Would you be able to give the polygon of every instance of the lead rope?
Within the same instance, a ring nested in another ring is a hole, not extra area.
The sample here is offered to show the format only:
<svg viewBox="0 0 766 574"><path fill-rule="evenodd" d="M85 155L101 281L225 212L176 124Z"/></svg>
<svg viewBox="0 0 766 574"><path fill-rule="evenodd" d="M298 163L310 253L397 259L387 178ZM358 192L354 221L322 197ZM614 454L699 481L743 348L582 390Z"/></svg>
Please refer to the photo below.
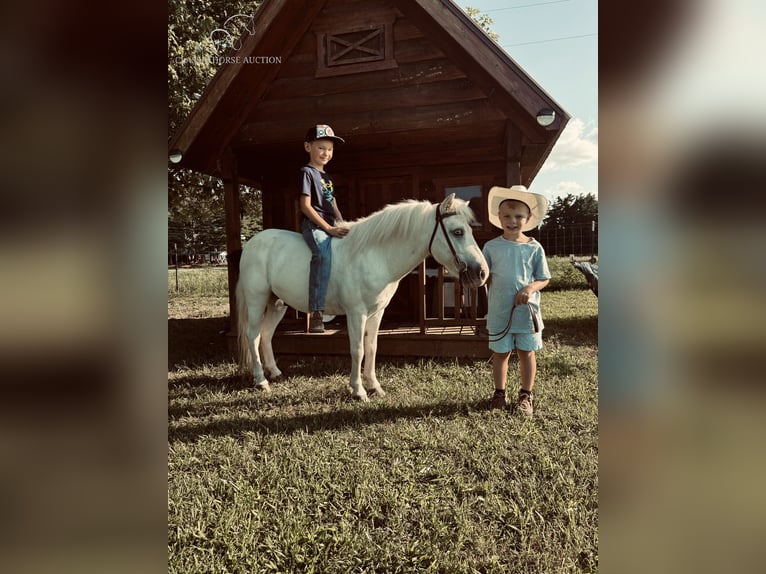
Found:
<svg viewBox="0 0 766 574"><path fill-rule="evenodd" d="M513 315L516 305L514 304L511 310L508 321L504 329L497 333L488 333L488 342L496 342L502 340L507 335L511 328ZM531 304L527 303L533 322L533 333L539 333L539 325L535 314L532 308Z"/></svg>

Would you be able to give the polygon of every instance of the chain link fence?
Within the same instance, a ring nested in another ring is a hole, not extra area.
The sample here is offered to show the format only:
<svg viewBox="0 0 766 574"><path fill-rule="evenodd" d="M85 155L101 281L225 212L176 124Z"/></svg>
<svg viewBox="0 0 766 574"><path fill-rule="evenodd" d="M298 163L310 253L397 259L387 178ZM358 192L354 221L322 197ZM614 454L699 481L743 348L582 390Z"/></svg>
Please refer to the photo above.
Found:
<svg viewBox="0 0 766 574"><path fill-rule="evenodd" d="M541 243L547 256L566 256L573 255L581 257L586 256L594 256L598 254L598 221L594 221L587 223L571 224L555 226L547 225L526 233Z"/></svg>

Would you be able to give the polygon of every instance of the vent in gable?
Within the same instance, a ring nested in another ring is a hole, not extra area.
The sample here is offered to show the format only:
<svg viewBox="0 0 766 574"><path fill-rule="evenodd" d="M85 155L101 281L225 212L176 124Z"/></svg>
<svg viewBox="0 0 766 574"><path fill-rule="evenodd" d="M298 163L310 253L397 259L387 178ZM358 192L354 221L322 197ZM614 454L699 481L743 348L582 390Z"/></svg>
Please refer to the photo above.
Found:
<svg viewBox="0 0 766 574"><path fill-rule="evenodd" d="M393 17L388 21L352 29L341 30L337 29L317 33L318 48L317 52L318 58L316 76L321 77L387 69L397 67L393 52L393 35L392 31Z"/></svg>

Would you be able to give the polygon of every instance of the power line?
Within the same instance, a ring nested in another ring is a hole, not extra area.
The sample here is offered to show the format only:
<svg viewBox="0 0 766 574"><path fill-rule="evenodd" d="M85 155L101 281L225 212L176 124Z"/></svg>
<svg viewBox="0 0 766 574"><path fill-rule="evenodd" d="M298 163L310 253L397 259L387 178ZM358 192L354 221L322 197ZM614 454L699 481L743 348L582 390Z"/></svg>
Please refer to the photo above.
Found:
<svg viewBox="0 0 766 574"><path fill-rule="evenodd" d="M599 33L591 33L589 34L577 35L548 39L512 44L504 44L500 47L509 47L534 44L558 41L572 39L597 36ZM552 1L534 3L487 10L484 13L496 12L514 9L561 3L572 1L570 0L550 0Z"/></svg>
<svg viewBox="0 0 766 574"><path fill-rule="evenodd" d="M484 11L485 13L501 11L529 7L533 7L542 5L562 3L572 1L570 0L554 0L547 2L542 2L531 4L520 5L502 8L492 9Z"/></svg>
<svg viewBox="0 0 766 574"><path fill-rule="evenodd" d="M591 33L589 34L577 35L573 36L561 37L549 39L533 41L520 43L510 44L503 44L502 47L507 47L527 45L534 44L550 42L572 39L581 38L587 37L598 36L598 33Z"/></svg>

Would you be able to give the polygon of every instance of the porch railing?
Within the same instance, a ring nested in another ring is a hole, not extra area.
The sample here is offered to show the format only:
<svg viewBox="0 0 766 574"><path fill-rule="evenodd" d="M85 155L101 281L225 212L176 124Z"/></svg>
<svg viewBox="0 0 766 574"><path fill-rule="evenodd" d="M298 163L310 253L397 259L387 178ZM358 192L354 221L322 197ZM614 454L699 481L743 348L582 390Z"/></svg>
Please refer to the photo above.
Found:
<svg viewBox="0 0 766 574"><path fill-rule="evenodd" d="M420 333L425 335L429 328L452 326L463 326L474 327L478 335L478 328L485 326L486 322L484 317L478 317L478 310L479 290L475 288L464 289L458 277L450 274L442 265L435 269L427 269L424 260L417 269L418 283L418 310ZM427 281L430 275L435 278L434 299L430 316L428 311L427 290ZM446 292L452 294L452 307L448 306L445 296ZM447 314L447 309L451 309L451 313Z"/></svg>

